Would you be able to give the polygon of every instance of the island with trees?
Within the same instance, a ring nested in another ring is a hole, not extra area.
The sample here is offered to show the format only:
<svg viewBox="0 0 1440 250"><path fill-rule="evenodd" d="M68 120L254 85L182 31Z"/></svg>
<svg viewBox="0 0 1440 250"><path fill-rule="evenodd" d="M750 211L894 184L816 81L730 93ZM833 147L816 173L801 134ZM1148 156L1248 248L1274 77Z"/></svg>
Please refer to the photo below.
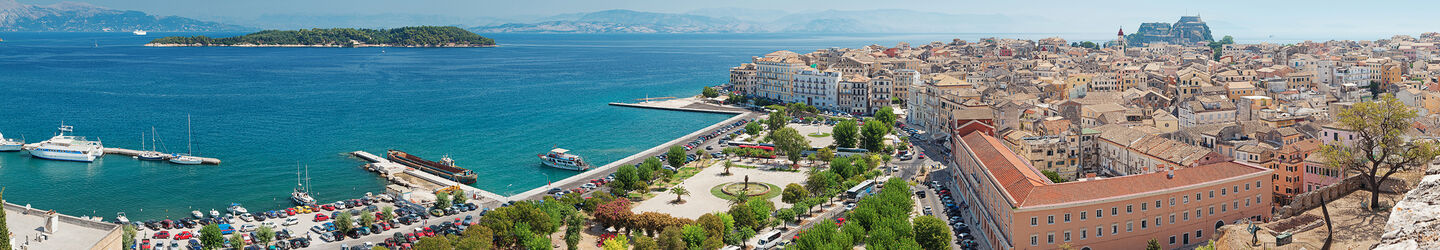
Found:
<svg viewBox="0 0 1440 250"><path fill-rule="evenodd" d="M496 46L494 40L457 27L449 26L419 26L388 29L366 29L344 28L288 30L267 30L235 37L215 38L204 36L183 37L179 36L158 38L145 45L153 47L193 47L216 46L249 47L492 47Z"/></svg>

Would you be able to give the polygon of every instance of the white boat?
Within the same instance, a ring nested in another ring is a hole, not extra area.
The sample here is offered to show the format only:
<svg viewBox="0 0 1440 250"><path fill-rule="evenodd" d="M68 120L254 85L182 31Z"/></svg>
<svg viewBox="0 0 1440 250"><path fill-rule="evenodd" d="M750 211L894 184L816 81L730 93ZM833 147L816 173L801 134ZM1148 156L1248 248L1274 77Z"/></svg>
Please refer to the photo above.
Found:
<svg viewBox="0 0 1440 250"><path fill-rule="evenodd" d="M201 211L197 210L193 210L191 215L198 219L202 219L205 217L203 213Z"/></svg>
<svg viewBox="0 0 1440 250"><path fill-rule="evenodd" d="M168 160L170 157L167 155L156 150L158 143L156 143L158 136L154 131L154 127L152 127L151 142L151 147L147 149L145 146L144 134L142 132L142 145L141 150L146 150L138 153L135 157L137 159L151 161L155 161Z"/></svg>
<svg viewBox="0 0 1440 250"><path fill-rule="evenodd" d="M73 132L73 127L62 124L59 129L59 133L50 139L42 142L24 146L33 157L52 160L88 162L92 162L104 155L102 143L99 141L89 141L82 137L66 135L67 132Z"/></svg>
<svg viewBox="0 0 1440 250"><path fill-rule="evenodd" d="M169 161L172 163L184 165L197 165L203 163L203 159L193 156L193 144L191 139L191 135L190 120L189 116L187 114L187 149L189 153L183 155L179 154L172 154L172 155Z"/></svg>
<svg viewBox="0 0 1440 250"><path fill-rule="evenodd" d="M149 33L143 30L135 30L131 32L133 33L132 34L139 36L144 36L148 34Z"/></svg>
<svg viewBox="0 0 1440 250"><path fill-rule="evenodd" d="M226 210L232 214L248 214L248 211L238 203L232 203L228 209Z"/></svg>
<svg viewBox="0 0 1440 250"><path fill-rule="evenodd" d="M21 151L24 145L24 142L19 140L9 139L4 138L3 134L0 134L0 152L10 152Z"/></svg>
<svg viewBox="0 0 1440 250"><path fill-rule="evenodd" d="M297 186L294 190L291 195L292 202L298 205L307 206L312 206L316 204L316 200L309 195L309 191L306 185L308 182L308 164L304 171L304 176L302 179L300 170L297 167Z"/></svg>
<svg viewBox="0 0 1440 250"><path fill-rule="evenodd" d="M221 213L216 210L212 209L209 213L211 217L220 217Z"/></svg>
<svg viewBox="0 0 1440 250"><path fill-rule="evenodd" d="M583 160L583 158L577 155L568 154L568 150L559 148L554 148L548 154L539 155L539 157L546 166L563 169L583 171L589 169L590 165Z"/></svg>
<svg viewBox="0 0 1440 250"><path fill-rule="evenodd" d="M130 222L128 218L124 212L118 212L116 217L116 221L120 224L125 225L125 224L129 224Z"/></svg>

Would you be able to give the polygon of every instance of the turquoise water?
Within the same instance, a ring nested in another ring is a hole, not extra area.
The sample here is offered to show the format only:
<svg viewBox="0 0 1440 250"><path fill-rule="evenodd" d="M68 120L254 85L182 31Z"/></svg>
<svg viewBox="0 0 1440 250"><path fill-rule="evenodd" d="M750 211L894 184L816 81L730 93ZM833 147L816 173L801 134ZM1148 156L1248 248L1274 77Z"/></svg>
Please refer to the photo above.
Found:
<svg viewBox="0 0 1440 250"><path fill-rule="evenodd" d="M0 179L7 201L78 215L113 217L116 211L126 211L133 220L185 216L193 209L218 209L237 201L256 211L288 206L288 193L295 185L297 164L309 165L315 195L320 201L354 198L366 192L383 192L384 180L358 167L364 163L347 154L359 149L379 154L392 148L435 159L447 154L480 176L476 186L503 195L521 192L574 173L542 167L534 156L558 145L600 164L613 161L725 119L726 115L612 107L605 103L648 97L694 95L703 86L727 82L728 68L779 48L802 52L831 47L857 47L875 43L890 45L903 41L918 45L931 41L947 41L957 35L821 35L799 34L688 35L493 35L503 47L464 49L380 48L149 48L140 45L158 36L195 34L153 33L144 38L120 33L0 33L0 115L0 134L35 142L47 139L61 122L75 126L75 135L101 139L107 147L139 148L142 134L155 127L169 152L185 152L187 115L193 116L195 154L224 160L220 166L185 166L139 161L123 156L108 156L92 164L31 159L26 153L0 153ZM970 40L994 34L969 34Z"/></svg>

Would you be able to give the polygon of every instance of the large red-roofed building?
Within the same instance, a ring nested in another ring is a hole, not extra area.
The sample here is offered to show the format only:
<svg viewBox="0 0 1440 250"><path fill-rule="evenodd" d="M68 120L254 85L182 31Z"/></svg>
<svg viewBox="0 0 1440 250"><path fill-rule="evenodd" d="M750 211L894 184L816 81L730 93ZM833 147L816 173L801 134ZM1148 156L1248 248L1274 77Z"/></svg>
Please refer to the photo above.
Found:
<svg viewBox="0 0 1440 250"><path fill-rule="evenodd" d="M1143 249L1149 240L1154 239L1167 249L1204 243L1214 237L1217 227L1245 220L1268 220L1271 208L1270 189L1273 170L1246 163L1227 161L1152 173L1060 183L1053 183L1024 159L1011 151L990 133L972 132L954 139L954 165L951 174L958 200L964 201L964 219L983 249L1056 249L1067 243L1074 249Z"/></svg>

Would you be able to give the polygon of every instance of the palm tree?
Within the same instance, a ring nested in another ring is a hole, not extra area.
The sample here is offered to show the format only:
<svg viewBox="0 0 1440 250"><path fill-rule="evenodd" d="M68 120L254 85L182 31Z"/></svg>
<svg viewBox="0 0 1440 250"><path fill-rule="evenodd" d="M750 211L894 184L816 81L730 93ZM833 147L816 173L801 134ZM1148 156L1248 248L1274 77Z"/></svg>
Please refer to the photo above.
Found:
<svg viewBox="0 0 1440 250"><path fill-rule="evenodd" d="M725 172L724 175L727 176L732 175L730 171L730 170L733 165L734 164L730 161L726 161L724 165Z"/></svg>
<svg viewBox="0 0 1440 250"><path fill-rule="evenodd" d="M682 196L688 195L690 194L688 190L683 187L679 186L676 186L670 190L670 193L677 195L677 200L676 198L675 203L677 203L684 202L682 198Z"/></svg>

